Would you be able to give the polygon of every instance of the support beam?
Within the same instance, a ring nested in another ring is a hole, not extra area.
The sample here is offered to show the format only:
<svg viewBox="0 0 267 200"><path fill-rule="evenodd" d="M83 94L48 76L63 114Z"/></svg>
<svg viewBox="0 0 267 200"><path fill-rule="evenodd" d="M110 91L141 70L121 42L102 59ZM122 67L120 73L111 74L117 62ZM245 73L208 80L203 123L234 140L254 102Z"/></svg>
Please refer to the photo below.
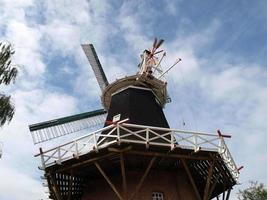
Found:
<svg viewBox="0 0 267 200"><path fill-rule="evenodd" d="M107 149L111 152L122 153L126 151L128 151L132 149L132 146L128 146L128 147L121 149L116 148L112 147L110 147Z"/></svg>
<svg viewBox="0 0 267 200"><path fill-rule="evenodd" d="M110 186L120 200L124 200L123 198L114 185L108 177L100 166L96 160L94 163L97 168L99 171L103 176Z"/></svg>
<svg viewBox="0 0 267 200"><path fill-rule="evenodd" d="M226 197L226 200L229 200L230 195L231 191L232 188L228 189Z"/></svg>
<svg viewBox="0 0 267 200"><path fill-rule="evenodd" d="M225 186L224 186L223 199L224 200L225 200Z"/></svg>
<svg viewBox="0 0 267 200"><path fill-rule="evenodd" d="M50 178L50 180L52 184L52 189L55 195L56 199L57 200L63 200L63 198L61 196L59 188L54 177L55 176L49 173L48 175Z"/></svg>
<svg viewBox="0 0 267 200"><path fill-rule="evenodd" d="M153 157L150 161L149 164L146 169L137 186L135 190L132 194L129 200L132 200L139 191L142 185L150 170L156 158L157 157Z"/></svg>
<svg viewBox="0 0 267 200"><path fill-rule="evenodd" d="M185 155L171 154L162 153L152 152L145 152L134 150L130 150L132 151L126 151L125 154L141 155L144 156L154 156L158 157L175 158L183 159L198 160L211 160L213 159L209 156L195 156L197 157Z"/></svg>
<svg viewBox="0 0 267 200"><path fill-rule="evenodd" d="M125 169L124 158L123 153L120 153L120 160L121 170L122 178L123 186L124 198L127 199L128 199L127 196L128 192L127 185L126 176Z"/></svg>
<svg viewBox="0 0 267 200"><path fill-rule="evenodd" d="M197 200L201 200L201 197L197 188L194 180L188 167L184 159L181 159L181 161L186 171L188 177L189 177L191 184L193 187L195 193L197 197Z"/></svg>
<svg viewBox="0 0 267 200"><path fill-rule="evenodd" d="M163 153L149 152L145 152L133 150L131 150L131 146L121 150L126 154L140 155L147 156L153 156L169 158L179 158L195 160L211 160L212 158L208 156L198 156L196 157L184 155L170 154L167 155ZM64 167L57 170L55 171L58 172L62 172L66 171L80 167L85 166L96 161L101 160L114 155L121 152L114 148L109 148L109 152L110 150L111 152L105 155L90 159L74 164L70 166Z"/></svg>
<svg viewBox="0 0 267 200"><path fill-rule="evenodd" d="M204 193L203 200L208 200L208 196L210 188L210 185L213 173L214 165L214 161L211 161L208 173L208 175L205 188Z"/></svg>

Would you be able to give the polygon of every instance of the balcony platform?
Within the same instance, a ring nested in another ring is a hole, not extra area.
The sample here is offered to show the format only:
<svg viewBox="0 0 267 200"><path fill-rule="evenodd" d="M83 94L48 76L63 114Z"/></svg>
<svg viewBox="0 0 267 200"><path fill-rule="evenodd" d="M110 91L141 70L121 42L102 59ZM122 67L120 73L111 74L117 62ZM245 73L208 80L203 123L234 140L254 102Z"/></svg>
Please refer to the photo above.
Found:
<svg viewBox="0 0 267 200"><path fill-rule="evenodd" d="M99 167L106 175L110 176L123 175L122 168L128 172L136 170L144 171L154 158L153 165L151 163L151 170L158 171L182 172L187 175L192 187L197 195L198 199L210 199L231 190L232 187L237 183L239 175L238 169L225 143L224 138L221 134L213 134L147 126L126 123L126 119L114 124L110 125L60 146L44 151L40 148L40 153L36 155L41 157L42 163L41 167L45 172L52 198L72 196L72 199L81 199L84 186L91 180L96 180L102 177L103 173L99 173ZM75 183L75 188L70 190L70 182ZM53 187L57 184L58 188Z"/></svg>

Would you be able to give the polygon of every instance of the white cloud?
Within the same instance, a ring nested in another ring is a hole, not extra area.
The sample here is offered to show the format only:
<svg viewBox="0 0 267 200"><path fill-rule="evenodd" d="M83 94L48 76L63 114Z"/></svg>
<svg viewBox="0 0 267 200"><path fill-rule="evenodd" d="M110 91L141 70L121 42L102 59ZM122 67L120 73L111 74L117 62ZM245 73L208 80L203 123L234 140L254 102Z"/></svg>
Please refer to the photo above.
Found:
<svg viewBox="0 0 267 200"><path fill-rule="evenodd" d="M39 41L41 37L41 35L38 29L32 28L28 26L23 23L12 20L13 21L9 21L7 28L7 39L13 43L11 44L15 44L14 47L16 53L14 57L14 62L16 63L20 63L22 68L27 72L29 76L40 76L44 73L45 69L45 66L42 60L40 53L40 49Z"/></svg>
<svg viewBox="0 0 267 200"><path fill-rule="evenodd" d="M151 28L152 23L143 23L143 15L153 16L154 12L149 10L145 13L143 2L123 2L119 10L114 12L119 15L111 18L110 13L112 8L108 1L61 1L51 0L35 4L29 0L12 2L5 0L1 9L5 12L0 14L0 26L5 28L5 38L15 44L15 61L24 67L16 84L11 88L14 101L16 105L16 115L10 125L1 130L0 140L4 141L4 155L0 163L0 178L4 177L8 182L0 184L0 199L39 199L43 194L40 180L36 178L37 160L32 160L32 156L38 150L32 145L27 125L31 123L68 115L78 112L79 104L88 103L87 107L94 107L99 100L100 90L88 62L79 45L85 42L94 43L98 54L105 70L111 80L124 75L129 71L128 66L132 64L128 59L130 54L138 56L144 48L148 48L152 43L148 37L155 33L145 32ZM171 43L165 42L163 46L167 51L167 58L163 63L165 68L171 65L178 57L183 60L165 76L169 82L169 89L174 102L166 106L173 125L183 117L192 129L200 128L204 131L215 130L220 127L227 132L233 133L233 138L228 143L238 164L244 164L245 168L241 174L241 181L245 182L252 177L266 183L267 178L264 174L266 162L265 150L266 142L265 138L267 109L266 105L267 97L267 87L266 82L267 72L265 67L246 63L241 60L234 64L229 61L229 54L220 56L219 60L211 60L209 56L200 57L198 53L211 43L221 25L219 21L215 19L208 26L204 27L197 32L185 35L183 31L178 30L175 39ZM77 97L51 89L51 85L46 82L46 73L52 73L44 63L45 58L59 54L76 58L77 69L73 69L64 63L63 71L70 75L79 75L67 81L73 81L73 88ZM127 46L123 61L110 57L110 52L105 51L109 40L118 35L126 42ZM30 6L38 13L37 4L42 7L43 20L41 24L35 19L28 20L26 11ZM14 183L16 179L20 179L15 186L19 197L8 187ZM182 22L192 27L193 22L185 18ZM173 14L178 11L171 5L167 8ZM253 172L257 167L257 173ZM213 67L214 62L218 65Z"/></svg>
<svg viewBox="0 0 267 200"><path fill-rule="evenodd" d="M29 175L26 174L22 172L20 172L19 168L15 168L11 166L5 165L7 164L0 160L0 166L1 164L0 171L0 176L2 181L0 181L0 198L4 200L19 199L23 199L21 200L28 199L44 199L46 195L44 191L45 191L43 187L40 187L40 181L35 179Z"/></svg>
<svg viewBox="0 0 267 200"><path fill-rule="evenodd" d="M69 23L63 22L65 21L55 19L50 23L41 27L42 32L44 36L49 44L49 48L52 50L56 50L63 54L73 54L71 53L78 51L75 49L77 49L79 42L79 38L80 34L79 29L78 27Z"/></svg>

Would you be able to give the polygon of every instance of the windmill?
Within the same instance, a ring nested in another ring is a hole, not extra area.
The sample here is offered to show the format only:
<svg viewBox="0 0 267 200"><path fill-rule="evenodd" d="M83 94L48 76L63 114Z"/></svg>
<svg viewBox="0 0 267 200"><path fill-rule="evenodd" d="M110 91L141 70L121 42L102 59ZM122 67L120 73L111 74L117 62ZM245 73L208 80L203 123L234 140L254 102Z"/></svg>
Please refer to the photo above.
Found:
<svg viewBox="0 0 267 200"><path fill-rule="evenodd" d="M92 68L102 93L101 100L103 108L85 113L34 124L29 126L35 144L42 143L75 132L101 125L104 127L67 142L46 150L40 147L40 151L36 156L40 156L41 160L40 169L44 171L44 179L49 190L50 198L57 200L88 200L107 199L134 200L141 199L164 200L176 199L183 200L208 200L214 198L225 200L229 199L231 189L237 182L239 175L239 171L223 139L231 136L223 134L218 130L215 134L174 129L170 128L163 111L165 104L171 102L167 90L167 82L163 80L164 75L182 59L179 59L165 71L160 64L166 55L165 51L159 49L164 41L155 39L152 48L143 51L137 73L133 75L118 79L112 83L108 82L95 50L92 44L81 45Z"/></svg>

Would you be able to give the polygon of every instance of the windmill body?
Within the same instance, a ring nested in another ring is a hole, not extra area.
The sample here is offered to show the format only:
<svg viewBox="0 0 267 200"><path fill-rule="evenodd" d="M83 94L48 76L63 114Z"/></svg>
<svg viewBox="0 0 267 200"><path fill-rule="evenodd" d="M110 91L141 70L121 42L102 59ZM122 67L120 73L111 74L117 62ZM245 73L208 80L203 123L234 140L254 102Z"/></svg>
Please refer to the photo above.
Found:
<svg viewBox="0 0 267 200"><path fill-rule="evenodd" d="M35 156L41 156L41 164L40 169L44 171L44 177L47 182L50 199L61 200L97 200L101 199L114 200L118 199L123 200L196 200L208 200L215 197L225 200L229 199L231 189L237 182L239 171L224 141L225 136L220 132L213 134L180 130L170 128L163 111L165 104L171 101L167 91L167 83L161 79L174 65L181 61L180 59L172 66L163 72L160 61L167 55L164 51L159 49L164 40L155 40L152 48L143 52L137 74L118 79L112 83L108 82L98 58L93 45L81 45L92 67L102 92L101 99L104 108L89 112L30 125L30 129L35 143L40 143L103 123L103 128L96 130L71 141L47 150L40 149L40 153Z"/></svg>

